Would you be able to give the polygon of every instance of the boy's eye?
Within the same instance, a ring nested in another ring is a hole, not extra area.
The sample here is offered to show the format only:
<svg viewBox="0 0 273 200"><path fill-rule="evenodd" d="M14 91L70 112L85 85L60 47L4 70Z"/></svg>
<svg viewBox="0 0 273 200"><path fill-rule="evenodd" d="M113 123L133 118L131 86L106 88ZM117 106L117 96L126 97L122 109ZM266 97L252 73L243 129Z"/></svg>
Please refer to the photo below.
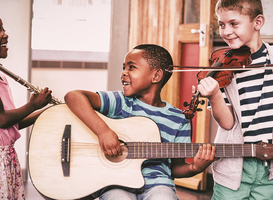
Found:
<svg viewBox="0 0 273 200"><path fill-rule="evenodd" d="M131 69L135 68L135 66L131 65L128 67Z"/></svg>
<svg viewBox="0 0 273 200"><path fill-rule="evenodd" d="M219 27L222 28L226 27L225 26L223 23L219 23Z"/></svg>

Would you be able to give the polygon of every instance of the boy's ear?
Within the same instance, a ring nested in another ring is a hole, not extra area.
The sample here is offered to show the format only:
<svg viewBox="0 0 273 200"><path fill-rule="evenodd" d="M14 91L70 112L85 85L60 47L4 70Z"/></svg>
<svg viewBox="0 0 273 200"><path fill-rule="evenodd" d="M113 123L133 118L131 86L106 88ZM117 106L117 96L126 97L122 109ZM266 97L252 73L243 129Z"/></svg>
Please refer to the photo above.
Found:
<svg viewBox="0 0 273 200"><path fill-rule="evenodd" d="M265 22L265 20L264 15L261 14L257 16L254 20L255 21L254 28L255 31L259 31L263 26Z"/></svg>
<svg viewBox="0 0 273 200"><path fill-rule="evenodd" d="M154 76L152 80L152 83L156 83L160 82L163 78L163 70L162 69L159 69L155 70Z"/></svg>

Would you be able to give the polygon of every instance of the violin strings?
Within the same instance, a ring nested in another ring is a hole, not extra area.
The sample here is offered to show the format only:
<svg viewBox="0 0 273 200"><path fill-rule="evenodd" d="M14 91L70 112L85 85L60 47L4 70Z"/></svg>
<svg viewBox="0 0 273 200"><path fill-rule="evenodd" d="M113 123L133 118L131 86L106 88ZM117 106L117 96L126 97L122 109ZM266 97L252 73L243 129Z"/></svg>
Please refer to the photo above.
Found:
<svg viewBox="0 0 273 200"><path fill-rule="evenodd" d="M261 67L257 68L229 68L219 69L221 68L217 69L219 68L214 69L208 68L192 69L186 69L182 70L184 69L178 70L167 70L166 68L166 71L171 72L183 72L198 71L198 72L201 71L238 71L253 70L262 70L273 69L273 67Z"/></svg>

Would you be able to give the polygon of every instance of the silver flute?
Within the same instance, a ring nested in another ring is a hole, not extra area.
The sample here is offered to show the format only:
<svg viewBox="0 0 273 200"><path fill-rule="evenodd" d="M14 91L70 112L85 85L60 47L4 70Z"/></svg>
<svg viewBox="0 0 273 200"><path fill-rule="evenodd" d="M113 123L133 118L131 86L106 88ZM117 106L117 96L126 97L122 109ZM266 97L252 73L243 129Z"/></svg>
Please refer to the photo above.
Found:
<svg viewBox="0 0 273 200"><path fill-rule="evenodd" d="M3 67L1 63L0 64L0 70L2 71L10 77L22 85L26 87L28 91L33 92L36 94L38 94L42 91L39 88L34 86L30 83L23 79L7 69ZM61 104L61 101L60 101L54 97L52 95L52 98L50 102L50 103L55 105L60 104Z"/></svg>

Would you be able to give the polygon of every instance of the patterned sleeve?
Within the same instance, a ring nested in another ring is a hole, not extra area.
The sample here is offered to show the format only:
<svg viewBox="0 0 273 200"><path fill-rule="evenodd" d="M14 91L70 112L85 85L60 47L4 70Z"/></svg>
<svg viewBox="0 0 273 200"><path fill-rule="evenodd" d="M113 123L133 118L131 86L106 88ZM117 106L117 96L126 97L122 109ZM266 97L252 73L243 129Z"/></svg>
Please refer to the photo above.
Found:
<svg viewBox="0 0 273 200"><path fill-rule="evenodd" d="M101 101L100 113L101 113L106 116L110 117L114 117L116 112L122 108L122 96L123 96L121 92L116 92L102 91L98 91L100 92L96 92L99 94Z"/></svg>
<svg viewBox="0 0 273 200"><path fill-rule="evenodd" d="M189 121L186 123L181 123L176 136L175 138L175 142L178 143L191 143L191 136L190 138L191 132L191 126Z"/></svg>

